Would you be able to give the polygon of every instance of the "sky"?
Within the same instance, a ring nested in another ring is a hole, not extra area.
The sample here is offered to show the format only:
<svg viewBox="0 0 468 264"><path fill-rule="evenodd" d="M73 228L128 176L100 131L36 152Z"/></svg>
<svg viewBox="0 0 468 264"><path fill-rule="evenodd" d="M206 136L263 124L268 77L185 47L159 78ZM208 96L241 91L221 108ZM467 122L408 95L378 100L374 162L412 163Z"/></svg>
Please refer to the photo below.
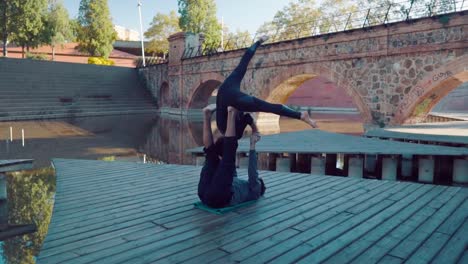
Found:
<svg viewBox="0 0 468 264"><path fill-rule="evenodd" d="M232 32L238 29L242 31L248 30L252 35L265 22L272 20L277 11L281 9L293 0L215 0L217 7L217 16L220 22L223 17L224 23ZM109 7L114 24L138 31L140 32L138 9L137 4L139 0L108 0ZM178 11L177 0L141 0L142 4L142 15L143 33L148 28L154 16L158 13L168 14L171 10ZM68 10L71 18L76 18L78 14L80 0L62 0Z"/></svg>

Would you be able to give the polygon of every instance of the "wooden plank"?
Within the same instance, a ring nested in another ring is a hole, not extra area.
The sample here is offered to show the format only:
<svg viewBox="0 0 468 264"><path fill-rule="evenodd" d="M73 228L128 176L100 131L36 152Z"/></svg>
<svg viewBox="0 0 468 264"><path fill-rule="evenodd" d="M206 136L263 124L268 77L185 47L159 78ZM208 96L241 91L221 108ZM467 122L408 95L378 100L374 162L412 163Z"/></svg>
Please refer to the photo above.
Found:
<svg viewBox="0 0 468 264"><path fill-rule="evenodd" d="M386 257L385 255L383 259L382 257L381 263L390 264L398 264L403 263L404 260L394 256L388 255L386 255Z"/></svg>
<svg viewBox="0 0 468 264"><path fill-rule="evenodd" d="M99 245L104 244L100 242L106 241L105 246L113 246L109 244L109 240L112 241L111 239L116 237L120 237L125 235L131 233L142 230L155 229L162 231L166 229L156 225L150 222L144 222L144 223L137 225L124 228L110 232L98 235L88 237L84 239L77 241L72 245L69 244L65 246L57 247L50 248L41 255L41 257L55 256L53 257L55 258L59 257L57 255L66 253L71 251L71 247L80 249L72 252L79 255L86 254L87 247L89 247L89 244L92 244L91 250L99 250Z"/></svg>
<svg viewBox="0 0 468 264"><path fill-rule="evenodd" d="M323 177L320 178L327 179L329 178Z"/></svg>
<svg viewBox="0 0 468 264"><path fill-rule="evenodd" d="M293 254L289 252L281 257L295 258L304 256L301 254L306 253L306 256L297 263L316 263L324 260L332 255L339 250L353 241L358 237L366 233L371 228L376 226L407 206L419 198L428 194L430 198L434 196L433 187L426 185L411 193L401 200L396 202L388 199L381 202L377 205L355 215L354 217L331 230L323 233L312 239L306 240L305 244L311 246L311 250L308 252L298 252ZM275 263L280 263L280 259L275 259ZM307 254L313 250L315 251L311 254ZM382 210L375 210L380 207ZM382 206L386 204L388 206Z"/></svg>
<svg viewBox="0 0 468 264"><path fill-rule="evenodd" d="M218 249L214 249L216 250L211 251L209 255L202 255L194 257L186 261L185 260L185 264L192 264L209 263L224 256L228 255L228 253L224 251ZM157 262L160 263L171 263L169 264L175 263L170 259L165 259Z"/></svg>
<svg viewBox="0 0 468 264"><path fill-rule="evenodd" d="M186 200L191 203L194 199L192 196L187 196L187 192L193 192L195 182L198 182L198 178L192 181L188 186L179 189L175 188L169 188L170 192L166 193L167 189L163 191L159 190L152 190L144 195L139 195L127 202L127 200L123 200L123 203L114 203L108 206L100 206L99 208L91 209L87 209L86 212L88 216L95 218L99 216L109 215L109 214L122 211L125 212L129 209L136 207L134 206L143 207L145 211L151 210L174 203L180 203ZM75 222L79 222L84 225L89 224L83 221L82 212L78 211L67 215L61 216L61 222L67 222L67 224ZM266 180L269 186L275 186L279 179L271 179L269 176ZM261 176L264 177L270 175L269 173L262 173ZM290 180L294 182L299 179L297 177ZM178 185L182 187L186 185ZM164 193L164 197L160 195ZM154 195L156 191L157 195ZM90 221L94 221L92 218Z"/></svg>
<svg viewBox="0 0 468 264"><path fill-rule="evenodd" d="M467 251L468 240L467 236L468 232L468 218L463 223L454 234L450 239L438 253L432 261L432 263L456 263L458 260L458 263L467 263L466 260L468 260Z"/></svg>
<svg viewBox="0 0 468 264"><path fill-rule="evenodd" d="M439 232L434 232L418 249L418 250L411 255L405 262L406 263L411 264L430 263L431 259L440 251L442 247L451 237L447 235Z"/></svg>
<svg viewBox="0 0 468 264"><path fill-rule="evenodd" d="M312 228L308 229L296 236L292 239L287 240L257 254L244 261L247 263L254 263L258 260L260 262L266 262L299 246L305 241L309 240L328 230L332 230L343 222L341 217L344 217L344 215L336 215L336 216L325 220L327 221L319 221L320 223ZM386 201L388 202L378 204L378 206L370 209L373 210L378 211L392 203L391 201ZM306 245L300 248L307 249L307 253L310 246ZM329 210L334 207L325 208L325 211ZM311 218L311 222L315 222L313 218ZM407 190L408 193L413 190ZM355 215L351 216L356 219ZM346 215L350 213L345 213ZM346 222L350 220L348 219Z"/></svg>
<svg viewBox="0 0 468 264"><path fill-rule="evenodd" d="M200 167L167 165L115 163L99 161L57 160L55 164L58 175L56 203L58 211L54 213L47 237L36 263L152 263L205 262L222 263L243 262L247 263L295 261L303 257L312 258L315 252L321 252L323 256L316 259L334 262L331 253L351 252L345 262L363 260L366 264L385 260L401 262L406 260L389 254L398 244L414 234L416 229L426 224L431 232L427 235L417 235L421 240L418 247L409 255L409 259L445 259L447 254L455 252L461 257L466 240L462 236L467 230L461 230L466 210L466 199L452 201L468 194L464 188L440 187L411 183L307 175L294 173L260 172L267 185L267 194L255 204L220 216L206 214L193 208L192 203L198 199L196 193ZM427 250L444 241L440 251L431 252L424 258L416 258ZM444 209L446 216L438 222L432 219ZM366 252L376 252L375 256L369 260L363 257ZM87 197L80 202L80 196ZM454 207L447 212L447 207Z"/></svg>
<svg viewBox="0 0 468 264"><path fill-rule="evenodd" d="M344 249L339 250L335 248L334 251L339 253L334 254L327 259L326 263L338 263L340 262L345 263L350 261L372 245L391 230L396 227L416 212L431 202L440 197L444 197L447 193L447 188L442 187L440 188L435 188L416 201L410 204L405 208L398 212L394 215L384 220L380 223L369 223L369 221L364 222L356 228L349 231L346 238L342 236L339 240L343 242L338 245ZM345 240L351 241L346 247ZM323 248L330 247L330 243Z"/></svg>
<svg viewBox="0 0 468 264"><path fill-rule="evenodd" d="M343 263L354 259L360 254L376 244L379 240L385 236L389 236L389 232L403 223L408 220L418 212L441 197L448 200L454 195L451 188L447 188L434 199L427 201L427 196L426 198L427 204L423 204L420 199L418 203L413 203L387 220L383 223L353 242L325 261L325 263ZM382 251L382 257L387 252ZM374 250L378 249L377 246Z"/></svg>
<svg viewBox="0 0 468 264"><path fill-rule="evenodd" d="M251 241L253 242L266 239L276 233L281 232L282 229L286 229L299 222L317 213L317 209L324 206L319 206L312 209L302 208L303 213L294 215L283 215L275 217L275 219L261 222L261 225L252 225L247 228L248 232L240 233L242 232L237 232L229 234L228 238L223 239L223 244L218 243L215 241L208 241L208 243L200 244L200 240L197 239L198 245L192 248L190 248L178 254L170 256L171 259L179 261L184 261L193 254L198 254L202 252L208 251L212 248L216 248L218 247L228 252L232 252L235 250L231 247L226 247L224 244L230 241L236 240L236 242L242 243L243 247L247 246L248 244L245 240L252 236L256 236ZM270 226L265 225L271 222ZM243 234L243 236L239 236L239 234ZM153 261L157 259L149 259ZM244 235L247 234L247 237Z"/></svg>
<svg viewBox="0 0 468 264"><path fill-rule="evenodd" d="M192 204L190 204L192 203L188 204L187 209L188 210L192 210L193 208Z"/></svg>
<svg viewBox="0 0 468 264"><path fill-rule="evenodd" d="M464 264L468 263L468 250L465 249L465 250L462 256L457 262L457 264ZM436 263L443 263L441 262L433 262Z"/></svg>
<svg viewBox="0 0 468 264"><path fill-rule="evenodd" d="M180 204L181 200L180 199L176 200L176 197L169 197L163 199L159 198L158 199L158 195L154 196L154 189L152 192L154 197L151 199L151 203L142 204L145 205L145 211L156 209L160 206L165 205L165 203L161 203L166 200L170 200L171 202ZM188 197L190 199L185 199L189 202L190 206L189 209L191 209L191 203L196 199L198 199L191 196L187 196L187 193L181 193L183 194L177 193L181 191L185 192L189 191L193 192L194 190L193 185L189 189L185 190L174 190L176 191L178 196L187 198ZM95 221L95 219L90 219L89 221L80 221L80 219L79 215L72 215L73 219L77 221L78 221L79 225L77 226L73 226L72 229L76 228L80 226L88 225L88 223L87 222L91 221ZM92 217L96 216L95 212L91 212L87 211L85 212ZM110 214L109 219L104 219L102 220L108 221L112 219L115 215L111 215ZM130 212L124 211L125 215L129 215L134 213ZM124 215L119 215L120 218ZM62 232L64 230L58 229ZM70 229L70 227L67 228Z"/></svg>
<svg viewBox="0 0 468 264"><path fill-rule="evenodd" d="M371 129L365 132L365 136L383 138L403 139L415 141L425 141L434 142L449 143L468 144L468 136L462 136L442 134L438 134L418 133L416 131L412 133L404 132L405 130L412 129L417 129L421 126L420 130L426 130L423 132L427 132L428 128L432 126L435 128L440 127L440 124L423 124L424 129L421 124L417 125L396 127L391 127L392 130L386 129ZM455 122L467 126L468 122ZM452 123L452 126L457 124Z"/></svg>
<svg viewBox="0 0 468 264"><path fill-rule="evenodd" d="M26 170L32 169L33 164L33 160L31 159L15 159L13 160L0 160L0 173L15 171Z"/></svg>
<svg viewBox="0 0 468 264"><path fill-rule="evenodd" d="M222 258L213 259L218 263L226 263L239 262L263 250L271 247L300 233L300 231L291 228L287 228L278 233L271 235L270 237L258 240L256 236L254 241L250 240L241 240L247 243L251 242L255 242L255 244L250 244L242 249L226 256ZM212 253L210 252L207 254L203 254L204 257L208 256ZM233 252L235 251L227 250L222 248L228 252ZM248 238L254 238L252 235ZM190 262L189 260L186 261Z"/></svg>
<svg viewBox="0 0 468 264"><path fill-rule="evenodd" d="M211 228L206 230L204 234L196 233L190 234L189 232L183 233L179 233L166 240L162 239L158 240L154 238L148 238L142 245L144 246L135 245L131 247L138 246L132 250L131 254L126 253L118 253L111 256L101 263L111 263L117 261L125 261L131 259L133 263L137 263L140 261L149 261L149 258L155 257L159 258L164 254L161 252L167 253L168 248L163 251L159 252L156 250L175 244L179 247L183 246L187 243L187 239L196 238L197 243L199 243L202 235L207 240L211 240L221 236L225 236L233 231L241 230L255 223L261 223L267 226L268 220L274 222L273 216L280 214L286 211L293 212L294 206L291 205L294 203L289 203L272 210L266 207L259 208L254 206L244 209L241 215L232 216L228 221L237 224L233 226L228 226L218 231L216 222L224 226L227 222L224 220L220 222L220 220L229 216L225 215L224 216L217 218L213 223L205 222ZM311 201L315 200L327 194L327 189L324 185L323 191L321 188L311 188L311 192L317 193L317 195L311 195L309 198L297 203L296 207L301 205L305 205ZM153 252L157 252L160 254L150 255ZM179 241L184 241L184 243L176 243ZM137 259L138 256L142 256L141 259ZM126 245L126 248L132 245ZM96 256L101 258L103 256ZM259 205L260 203L255 204Z"/></svg>
<svg viewBox="0 0 468 264"><path fill-rule="evenodd" d="M243 212L244 214L247 210L248 211L253 208L256 208L254 207L248 207L250 208L245 208L244 212ZM319 188L314 188L312 187L314 191L319 191ZM244 220L248 218L246 216L245 218L245 213L243 219L242 217L241 220ZM274 211L269 211L267 212L271 213ZM278 198L278 196L275 196L275 198ZM258 220L262 220L260 219L255 219ZM285 209L289 209L291 208L287 208ZM258 212L258 211L259 210L255 211ZM313 198L312 196L311 198Z"/></svg>
<svg viewBox="0 0 468 264"><path fill-rule="evenodd" d="M406 238L396 247L389 252L389 255L395 256L403 259L407 259L424 241L453 211L467 198L466 192L458 192L455 196L436 212L412 233Z"/></svg>

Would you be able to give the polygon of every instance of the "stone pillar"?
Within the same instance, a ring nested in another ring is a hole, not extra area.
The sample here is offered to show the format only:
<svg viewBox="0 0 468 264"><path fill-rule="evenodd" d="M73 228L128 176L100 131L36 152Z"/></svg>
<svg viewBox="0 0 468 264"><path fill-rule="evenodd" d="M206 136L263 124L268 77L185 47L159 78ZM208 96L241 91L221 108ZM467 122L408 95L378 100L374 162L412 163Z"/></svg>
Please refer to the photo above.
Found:
<svg viewBox="0 0 468 264"><path fill-rule="evenodd" d="M361 178L363 177L363 157L360 155L355 155L350 157L349 156L348 171L348 177L352 177Z"/></svg>
<svg viewBox="0 0 468 264"><path fill-rule="evenodd" d="M190 93L185 90L183 75L183 62L184 52L192 48L197 50L204 40L203 35L181 32L172 35L168 37L169 45L168 70L169 88L172 95L170 105L173 108L178 108L181 114L186 114L187 111L186 106L188 103Z"/></svg>
<svg viewBox="0 0 468 264"><path fill-rule="evenodd" d="M169 84L169 88L172 95L170 99L170 106L173 108L178 108L181 114L183 113L184 103L184 99L182 98L184 93L183 77L182 64L182 58L185 48L185 43L186 33L180 32L170 36L168 39L169 43L168 73Z"/></svg>
<svg viewBox="0 0 468 264"><path fill-rule="evenodd" d="M336 168L337 158L337 154L328 154L327 152L326 157L326 163L325 174L328 175L336 175Z"/></svg>
<svg viewBox="0 0 468 264"><path fill-rule="evenodd" d="M196 156L196 166L203 166L205 161L205 157L203 156Z"/></svg>
<svg viewBox="0 0 468 264"><path fill-rule="evenodd" d="M377 155L365 155L365 164L364 166L365 170L375 176L375 172L377 160Z"/></svg>
<svg viewBox="0 0 468 264"><path fill-rule="evenodd" d="M290 160L290 172L297 172L297 165L296 163L297 157L296 153L288 153L288 156Z"/></svg>
<svg viewBox="0 0 468 264"><path fill-rule="evenodd" d="M418 162L419 162L418 171L418 180L419 182L432 183L434 180L434 166L435 164L433 156L420 156Z"/></svg>
<svg viewBox="0 0 468 264"><path fill-rule="evenodd" d="M311 155L309 154L297 154L297 160L296 167L298 172L305 173L310 173L311 163Z"/></svg>
<svg viewBox="0 0 468 264"><path fill-rule="evenodd" d="M278 155L277 153L268 153L268 170L272 171L276 171L276 163Z"/></svg>
<svg viewBox="0 0 468 264"><path fill-rule="evenodd" d="M412 171L413 155L403 154L401 160L401 175L403 178L407 178L412 176Z"/></svg>
<svg viewBox="0 0 468 264"><path fill-rule="evenodd" d="M276 160L276 171L281 172L290 172L291 170L291 159L288 157L278 157Z"/></svg>
<svg viewBox="0 0 468 264"><path fill-rule="evenodd" d="M468 161L465 157L465 159L460 158L456 158L455 160L454 158L453 169L453 181L454 183L467 184L468 182Z"/></svg>
<svg viewBox="0 0 468 264"><path fill-rule="evenodd" d="M382 179L387 180L396 180L397 178L398 158L393 155L383 156L382 169Z"/></svg>
<svg viewBox="0 0 468 264"><path fill-rule="evenodd" d="M321 155L313 155L311 158L311 174L316 175L325 175L326 169L326 159Z"/></svg>

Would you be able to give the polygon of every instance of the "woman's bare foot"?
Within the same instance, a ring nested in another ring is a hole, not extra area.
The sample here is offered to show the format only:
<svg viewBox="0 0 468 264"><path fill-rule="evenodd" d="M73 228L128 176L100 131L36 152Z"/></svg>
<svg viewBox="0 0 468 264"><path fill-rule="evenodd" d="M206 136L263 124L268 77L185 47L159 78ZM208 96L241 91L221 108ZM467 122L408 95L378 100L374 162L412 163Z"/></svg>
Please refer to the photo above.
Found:
<svg viewBox="0 0 468 264"><path fill-rule="evenodd" d="M263 37L262 35L259 39L260 44L264 43L264 42L268 41L269 37L270 36L265 35Z"/></svg>
<svg viewBox="0 0 468 264"><path fill-rule="evenodd" d="M207 105L204 109L203 107L203 113L206 118L211 118L212 114L216 109L216 104L209 104L211 105Z"/></svg>
<svg viewBox="0 0 468 264"><path fill-rule="evenodd" d="M317 128L318 127L316 121L315 122L312 118L311 120L309 113L307 111L303 111L301 114L301 120L308 124L314 128Z"/></svg>
<svg viewBox="0 0 468 264"><path fill-rule="evenodd" d="M228 106L227 111L228 109L228 113L237 114L237 111L239 111L235 108L231 106Z"/></svg>

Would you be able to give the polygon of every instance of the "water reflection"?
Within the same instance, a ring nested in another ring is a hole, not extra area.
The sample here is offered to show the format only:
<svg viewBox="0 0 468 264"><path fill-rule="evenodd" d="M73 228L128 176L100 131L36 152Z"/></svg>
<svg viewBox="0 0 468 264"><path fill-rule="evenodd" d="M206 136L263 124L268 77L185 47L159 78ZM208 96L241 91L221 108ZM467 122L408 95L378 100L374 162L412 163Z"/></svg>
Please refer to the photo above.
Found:
<svg viewBox="0 0 468 264"><path fill-rule="evenodd" d="M24 264L35 263L34 256L38 254L47 233L48 227L52 213L53 203L53 196L55 192L55 180L53 168L45 168L33 171L15 172L7 174L7 182L9 221L10 224L26 224L35 223L37 227L37 232L8 239L4 241L2 245L4 262L14 264Z"/></svg>

